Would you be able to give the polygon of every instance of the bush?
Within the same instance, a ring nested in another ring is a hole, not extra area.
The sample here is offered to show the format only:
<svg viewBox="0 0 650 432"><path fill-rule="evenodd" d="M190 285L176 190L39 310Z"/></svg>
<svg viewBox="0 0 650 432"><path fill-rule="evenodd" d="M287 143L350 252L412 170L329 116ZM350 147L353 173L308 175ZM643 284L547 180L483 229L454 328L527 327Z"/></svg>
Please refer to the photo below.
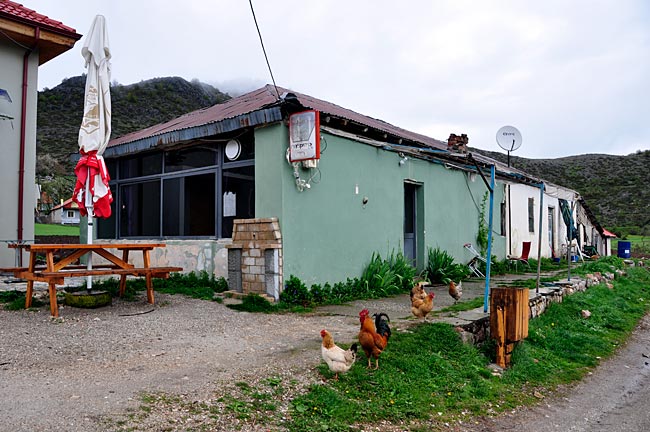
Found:
<svg viewBox="0 0 650 432"><path fill-rule="evenodd" d="M458 264L454 263L454 259L451 255L437 247L433 249L429 247L428 254L427 264L423 272L422 276L431 283L447 283L451 280L455 281L459 281L469 276L470 270L466 265Z"/></svg>
<svg viewBox="0 0 650 432"><path fill-rule="evenodd" d="M316 305L331 304L338 304L364 298L375 298L388 296L410 291L416 271L402 253L391 253L387 259L382 259L379 253L373 253L370 261L360 278L349 278L344 282L337 282L333 286L328 283L323 285L313 284L309 290L297 276L291 275L285 284L285 289L280 295L280 302L290 306L300 306L308 308Z"/></svg>

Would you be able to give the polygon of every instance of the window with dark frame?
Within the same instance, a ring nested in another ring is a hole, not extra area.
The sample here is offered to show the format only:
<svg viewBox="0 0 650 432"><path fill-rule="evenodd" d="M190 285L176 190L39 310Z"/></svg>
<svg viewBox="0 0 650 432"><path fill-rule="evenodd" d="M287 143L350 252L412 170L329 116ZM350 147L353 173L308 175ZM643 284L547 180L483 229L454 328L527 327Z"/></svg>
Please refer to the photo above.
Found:
<svg viewBox="0 0 650 432"><path fill-rule="evenodd" d="M534 209L534 198L528 198L528 224L530 234L535 232Z"/></svg>
<svg viewBox="0 0 650 432"><path fill-rule="evenodd" d="M147 237L151 238L198 237L226 238L232 236L232 226L234 219L255 217L254 162L254 139L253 132L249 131L236 138L242 150L231 161L223 152L227 139L203 139L185 147L155 152L144 153L106 160L111 180L111 188L114 198L111 218L97 220L98 237L107 239Z"/></svg>

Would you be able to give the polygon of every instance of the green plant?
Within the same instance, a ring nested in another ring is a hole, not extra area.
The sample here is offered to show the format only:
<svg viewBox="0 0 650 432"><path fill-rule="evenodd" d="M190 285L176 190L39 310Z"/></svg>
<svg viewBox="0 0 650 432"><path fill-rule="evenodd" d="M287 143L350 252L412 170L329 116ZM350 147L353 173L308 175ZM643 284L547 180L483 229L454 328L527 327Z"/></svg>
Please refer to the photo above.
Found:
<svg viewBox="0 0 650 432"><path fill-rule="evenodd" d="M311 306L313 300L311 293L300 279L293 275L290 275L289 280L285 282L284 290L280 294L280 301L289 305L299 305L305 307Z"/></svg>
<svg viewBox="0 0 650 432"><path fill-rule="evenodd" d="M470 271L468 267L464 265L455 263L453 256L437 247L428 249L428 257L427 264L423 272L422 276L430 282L433 283L447 283L452 280L457 282L468 277Z"/></svg>
<svg viewBox="0 0 650 432"><path fill-rule="evenodd" d="M224 277L215 278L213 274L203 271L201 272L192 272L187 274L177 273L171 274L168 279L153 279L154 290L160 292L168 294L181 294L189 297L206 300L215 300L215 294L223 292L229 288L227 282ZM122 299L127 301L135 298L135 294L140 291L144 291L146 287L146 281L142 278L127 280L126 290ZM93 287L110 292L114 297L117 296L119 288L119 281L115 278L110 278L93 282Z"/></svg>
<svg viewBox="0 0 650 432"><path fill-rule="evenodd" d="M257 294L251 293L244 297L241 304L232 304L228 305L229 308L240 311L257 312L272 312L277 310L277 307L264 298Z"/></svg>
<svg viewBox="0 0 650 432"><path fill-rule="evenodd" d="M485 216L487 201L489 195L487 191L486 191L482 199L478 216L478 221L477 244L480 250L481 256L486 256L488 244L488 240L489 228L486 223Z"/></svg>

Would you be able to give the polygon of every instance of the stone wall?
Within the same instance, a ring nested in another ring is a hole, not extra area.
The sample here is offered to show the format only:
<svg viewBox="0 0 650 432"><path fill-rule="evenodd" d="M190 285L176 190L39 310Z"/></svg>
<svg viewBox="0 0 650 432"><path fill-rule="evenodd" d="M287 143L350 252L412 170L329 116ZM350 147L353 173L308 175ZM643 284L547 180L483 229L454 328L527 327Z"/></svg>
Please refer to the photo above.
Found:
<svg viewBox="0 0 650 432"><path fill-rule="evenodd" d="M230 290L244 295L253 293L269 297L276 301L279 299L282 285L282 239L278 218L257 218L255 219L238 219L234 221L232 244L227 246L228 254L228 281Z"/></svg>

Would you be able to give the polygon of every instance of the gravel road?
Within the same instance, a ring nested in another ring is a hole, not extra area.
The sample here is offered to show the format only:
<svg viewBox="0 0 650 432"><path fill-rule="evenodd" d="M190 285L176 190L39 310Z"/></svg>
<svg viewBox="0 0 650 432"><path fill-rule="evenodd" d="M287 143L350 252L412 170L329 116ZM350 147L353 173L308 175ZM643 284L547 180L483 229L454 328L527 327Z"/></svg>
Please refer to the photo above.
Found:
<svg viewBox="0 0 650 432"><path fill-rule="evenodd" d="M156 305L150 305L142 298L134 302L115 300L112 306L96 309L60 308L60 319L50 318L48 305L33 311L8 311L0 308L0 430L17 431L93 431L110 429L105 422L114 421L140 405L140 392L164 392L200 398L218 392L219 387L240 380L249 382L278 373L307 383L319 379L315 369L320 362L320 329L327 328L339 342L351 343L358 333L358 305L322 309L319 314L255 314L234 311L219 303L156 293ZM409 314L407 297L364 302L364 307L379 308L389 313L395 325Z"/></svg>
<svg viewBox="0 0 650 432"><path fill-rule="evenodd" d="M168 422L178 420L181 414L171 411L167 404L157 407L145 422L130 424L128 420L141 404L141 393L164 392L191 401L211 400L240 380L253 384L266 377L277 376L304 386L320 380L316 367L320 362L320 330L327 327L338 342L351 343L358 332L358 311L363 307L387 312L396 331L413 323L409 318L408 295L394 298L359 302L346 306L319 308L318 313L269 315L233 311L222 304L156 293L156 305L148 305L143 297L134 302L115 300L112 306L93 310L60 307L61 319L50 318L47 305L35 311L0 311L0 431L67 431L74 432L121 430L188 430L193 428L177 424L171 428ZM650 358L650 319L646 317L625 347L577 386L564 389L559 395L546 397L537 408L519 410L497 418L479 419L479 424L453 425L450 430L469 432L532 430L541 432L572 431L629 431L650 430L650 412L645 406L650 396ZM232 418L224 418L221 424L213 422L208 430L225 431L236 429L245 432L258 430L254 425L234 424ZM443 307L452 301L441 295L436 297L438 306ZM402 429L382 427L385 431Z"/></svg>

